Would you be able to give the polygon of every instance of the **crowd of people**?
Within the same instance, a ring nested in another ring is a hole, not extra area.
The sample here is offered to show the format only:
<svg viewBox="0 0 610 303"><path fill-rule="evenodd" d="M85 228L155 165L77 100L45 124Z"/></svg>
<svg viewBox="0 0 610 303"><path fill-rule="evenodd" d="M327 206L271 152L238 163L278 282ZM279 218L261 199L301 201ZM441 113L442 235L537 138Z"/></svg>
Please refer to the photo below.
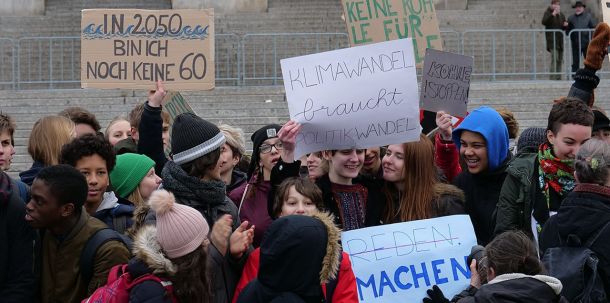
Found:
<svg viewBox="0 0 610 303"><path fill-rule="evenodd" d="M546 126L530 128L518 135L518 122L510 111L483 106L472 110L456 128L449 114L436 112L437 129L413 142L398 142L386 146L363 149L323 150L295 159L296 139L302 127L297 121L264 126L251 135L253 150L248 165L242 165L246 155L244 132L231 125L216 125L190 112L176 116L170 130L170 116L163 108L166 93L162 83L125 118L115 118L103 132L94 115L83 108L69 108L37 120L29 136L28 152L34 161L31 168L13 179L7 174L14 152L15 123L7 112L0 114L0 302L107 302L111 296L123 295L130 302L358 302L358 288L349 255L341 249L340 232L381 225L462 214L470 216L479 245L469 260L472 283L450 302L562 302L586 299L590 302L607 302L610 291L610 132L610 120L604 110L594 105L594 90L600 82L595 73L602 67L610 40L610 26L600 24L588 46L584 67L576 72L575 81L567 96L554 101ZM423 302L449 302L438 286L432 286ZM580 272L584 265L596 273L577 277L569 271ZM565 246L580 252L566 259ZM171 155L163 152L170 145Z"/></svg>

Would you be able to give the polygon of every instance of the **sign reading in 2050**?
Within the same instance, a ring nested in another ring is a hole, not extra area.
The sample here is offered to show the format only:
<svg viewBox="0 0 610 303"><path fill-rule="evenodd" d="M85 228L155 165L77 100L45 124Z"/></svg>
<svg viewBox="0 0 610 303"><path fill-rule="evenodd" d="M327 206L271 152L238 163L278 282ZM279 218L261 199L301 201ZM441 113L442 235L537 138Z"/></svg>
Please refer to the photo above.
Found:
<svg viewBox="0 0 610 303"><path fill-rule="evenodd" d="M177 90L206 90L213 89L215 84L214 43L214 10L149 10L93 9L82 11L81 32L81 87L86 88L106 88L151 89L156 81L164 81L166 89Z"/></svg>

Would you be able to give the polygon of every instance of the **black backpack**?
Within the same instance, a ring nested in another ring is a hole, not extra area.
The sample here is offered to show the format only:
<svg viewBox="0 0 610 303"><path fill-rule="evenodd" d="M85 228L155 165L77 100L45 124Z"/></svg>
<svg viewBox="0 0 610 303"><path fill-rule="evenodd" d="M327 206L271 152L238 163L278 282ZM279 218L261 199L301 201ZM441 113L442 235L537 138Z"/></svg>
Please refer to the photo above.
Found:
<svg viewBox="0 0 610 303"><path fill-rule="evenodd" d="M127 237L109 228L103 228L94 233L88 240L84 248L81 253L79 265L82 277L87 286L93 277L95 258L96 252L102 245L109 241L118 241L122 243L131 251L132 241Z"/></svg>
<svg viewBox="0 0 610 303"><path fill-rule="evenodd" d="M560 246L547 249L543 256L542 261L550 276L556 277L562 282L563 288L561 294L570 302L588 303L599 302L608 302L608 296L605 290L603 281L598 268L599 260L595 253L590 249L600 236L610 225L610 223L607 223L583 245L580 239L571 233L565 241L559 236Z"/></svg>

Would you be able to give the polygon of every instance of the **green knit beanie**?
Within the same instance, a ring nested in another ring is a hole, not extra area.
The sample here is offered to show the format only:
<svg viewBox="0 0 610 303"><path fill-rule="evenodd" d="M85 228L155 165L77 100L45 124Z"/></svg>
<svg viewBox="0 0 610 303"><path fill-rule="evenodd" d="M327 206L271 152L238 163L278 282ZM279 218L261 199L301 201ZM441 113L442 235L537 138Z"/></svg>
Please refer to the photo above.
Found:
<svg viewBox="0 0 610 303"><path fill-rule="evenodd" d="M127 153L117 156L116 164L110 175L111 183L116 194L121 198L125 198L134 191L147 174L150 169L154 167L155 162L147 156L133 153Z"/></svg>

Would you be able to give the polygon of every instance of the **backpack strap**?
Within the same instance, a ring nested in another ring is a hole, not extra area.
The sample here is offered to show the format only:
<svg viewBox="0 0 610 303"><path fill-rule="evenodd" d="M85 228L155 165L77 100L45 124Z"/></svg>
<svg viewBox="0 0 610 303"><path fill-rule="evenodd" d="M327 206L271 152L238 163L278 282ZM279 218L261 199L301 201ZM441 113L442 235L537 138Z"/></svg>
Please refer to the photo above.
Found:
<svg viewBox="0 0 610 303"><path fill-rule="evenodd" d="M335 278L329 281L326 285L326 302L328 303L332 303L332 299L338 283L340 271L339 269ZM339 263L341 263L343 259L343 252L341 249L341 253L339 255Z"/></svg>
<svg viewBox="0 0 610 303"><path fill-rule="evenodd" d="M174 290L172 282L168 280L164 280L157 276L151 273L147 273L133 280L128 283L127 288L130 290L135 286L145 281L153 281L161 284L164 288L170 299L174 303L178 302L174 292Z"/></svg>
<svg viewBox="0 0 610 303"><path fill-rule="evenodd" d="M91 280L93 276L93 269L95 261L95 256L97 251L101 246L107 242L112 241L118 241L122 243L127 246L122 237L115 231L109 228L104 228L97 231L88 239L86 244L81 253L80 260L80 270L82 278L87 286Z"/></svg>
<svg viewBox="0 0 610 303"><path fill-rule="evenodd" d="M591 237L587 240L586 245L585 247L589 248L593 246L593 245L604 231L610 226L610 222L608 222L592 237Z"/></svg>
<svg viewBox="0 0 610 303"><path fill-rule="evenodd" d="M124 233L127 229L127 217L125 216L121 216L117 217L113 215L112 217L112 221L113 229L118 232L120 233Z"/></svg>

